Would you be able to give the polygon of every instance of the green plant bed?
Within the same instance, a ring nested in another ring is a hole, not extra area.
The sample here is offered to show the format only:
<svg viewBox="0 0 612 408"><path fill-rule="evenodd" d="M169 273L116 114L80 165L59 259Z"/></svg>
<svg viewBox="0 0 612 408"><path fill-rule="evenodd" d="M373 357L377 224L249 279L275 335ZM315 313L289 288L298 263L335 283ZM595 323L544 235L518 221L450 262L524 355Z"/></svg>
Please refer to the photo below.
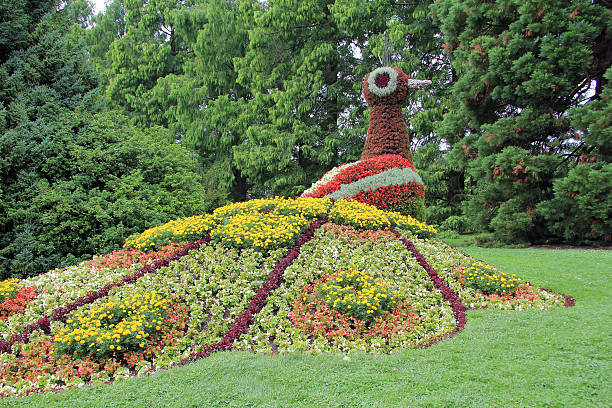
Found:
<svg viewBox="0 0 612 408"><path fill-rule="evenodd" d="M604 407L612 397L609 379L609 356L612 352L609 336L612 314L608 306L612 299L612 286L608 278L612 255L610 251L586 250L500 249L466 248L469 255L555 290L576 295L576 307L542 311L522 311L468 310L468 324L457 337L429 348L407 350L391 355L370 355L361 353L312 355L300 353L278 355L244 352L218 353L192 364L158 372L146 377L129 379L111 386L104 385L68 390L60 393L0 400L6 407L178 407L195 406L218 407L393 407L402 406L421 407L442 406L465 407L506 406L518 407L565 406Z"/></svg>

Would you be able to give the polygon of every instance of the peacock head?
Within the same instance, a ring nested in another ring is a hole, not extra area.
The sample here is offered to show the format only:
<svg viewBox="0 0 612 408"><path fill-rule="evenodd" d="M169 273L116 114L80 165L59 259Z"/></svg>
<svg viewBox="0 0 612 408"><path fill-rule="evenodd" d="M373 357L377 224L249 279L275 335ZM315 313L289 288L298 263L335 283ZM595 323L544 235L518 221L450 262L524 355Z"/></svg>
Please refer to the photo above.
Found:
<svg viewBox="0 0 612 408"><path fill-rule="evenodd" d="M422 88L432 83L430 80L422 80L412 79L400 69L393 67L380 67L369 73L366 77L363 84L363 93L368 106L387 105L402 105L407 101L408 97L413 90Z"/></svg>

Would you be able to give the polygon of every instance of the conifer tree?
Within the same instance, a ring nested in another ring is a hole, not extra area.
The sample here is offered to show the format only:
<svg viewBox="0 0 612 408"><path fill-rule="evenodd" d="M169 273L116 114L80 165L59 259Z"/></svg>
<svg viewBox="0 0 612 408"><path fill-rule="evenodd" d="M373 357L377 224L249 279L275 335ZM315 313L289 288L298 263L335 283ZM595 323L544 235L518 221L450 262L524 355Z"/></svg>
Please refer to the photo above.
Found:
<svg viewBox="0 0 612 408"><path fill-rule="evenodd" d="M237 83L237 73L234 67L234 59L243 57L248 46L248 30L252 24L253 8L250 1L209 0L197 6L175 14L177 34L182 37L192 53L189 60L183 64L183 74L169 75L159 80L154 95L167 106L168 125L178 139L197 152L206 171L206 180L227 193L234 200L245 201L249 189L252 185L236 166L233 147L243 143L246 130L244 122L240 120L243 106L252 97L249 88Z"/></svg>
<svg viewBox="0 0 612 408"><path fill-rule="evenodd" d="M533 239L545 233L545 224L536 212L536 204L551 197L553 179L566 175L570 161L563 158L581 154L569 110L591 99L597 99L605 82L604 72L610 65L610 12L602 2L578 0L545 0L539 1L499 0L488 2L469 0L446 1L437 0L432 9L441 24L446 49L459 78L452 88L452 109L445 117L440 132L442 136L462 138L453 146L452 158L455 165L466 170L470 189L464 212L482 227L495 231L498 238L510 241Z"/></svg>

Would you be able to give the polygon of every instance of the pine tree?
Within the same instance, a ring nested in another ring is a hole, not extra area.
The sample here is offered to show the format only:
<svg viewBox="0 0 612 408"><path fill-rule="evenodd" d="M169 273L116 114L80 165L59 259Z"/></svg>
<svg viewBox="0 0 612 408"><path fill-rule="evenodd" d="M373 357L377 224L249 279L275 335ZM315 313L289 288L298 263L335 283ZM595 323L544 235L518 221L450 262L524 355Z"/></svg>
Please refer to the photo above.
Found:
<svg viewBox="0 0 612 408"><path fill-rule="evenodd" d="M249 1L230 2L222 0L211 0L175 15L177 32L194 53L183 66L183 74L168 76L159 80L154 95L167 106L168 126L182 143L198 152L203 166L207 169L206 179L212 184L225 191L233 200L244 201L251 184L236 166L233 147L243 142L246 129L244 122L240 120L242 108L247 100L252 98L249 88L238 83L233 60L244 56L248 43L248 30L252 24L254 10Z"/></svg>
<svg viewBox="0 0 612 408"><path fill-rule="evenodd" d="M535 212L538 203L552 196L552 180L567 173L568 161L564 161L564 155L580 155L576 140L576 131L569 116L570 109L596 97L605 81L604 72L610 65L610 12L601 2L553 0L537 1L500 0L489 2L470 0L445 1L437 0L432 9L441 24L446 49L459 78L452 88L453 109L446 114L439 133L446 137L462 137L453 147L452 158L455 165L467 171L470 190L464 211L481 227L495 231L498 238L512 241L533 239L545 233L543 220ZM590 95L591 85L595 85L595 95Z"/></svg>

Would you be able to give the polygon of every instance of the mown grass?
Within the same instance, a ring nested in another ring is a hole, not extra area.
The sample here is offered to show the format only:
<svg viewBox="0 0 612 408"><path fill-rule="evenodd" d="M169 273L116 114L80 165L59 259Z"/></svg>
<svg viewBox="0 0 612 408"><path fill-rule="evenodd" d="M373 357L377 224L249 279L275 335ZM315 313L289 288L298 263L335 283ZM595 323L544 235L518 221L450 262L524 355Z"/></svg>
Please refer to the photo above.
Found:
<svg viewBox="0 0 612 408"><path fill-rule="evenodd" d="M186 366L162 371L145 378L134 378L109 386L85 387L54 394L0 400L2 406L31 407L396 407L608 407L612 398L612 307L612 251L591 250L493 249L469 247L467 253L539 285L573 296L577 300L574 307L554 310L521 312L486 310L469 311L466 328L453 338L426 349L407 350L393 355L334 354L314 356L303 354L279 355L275 356L242 352L220 353Z"/></svg>

